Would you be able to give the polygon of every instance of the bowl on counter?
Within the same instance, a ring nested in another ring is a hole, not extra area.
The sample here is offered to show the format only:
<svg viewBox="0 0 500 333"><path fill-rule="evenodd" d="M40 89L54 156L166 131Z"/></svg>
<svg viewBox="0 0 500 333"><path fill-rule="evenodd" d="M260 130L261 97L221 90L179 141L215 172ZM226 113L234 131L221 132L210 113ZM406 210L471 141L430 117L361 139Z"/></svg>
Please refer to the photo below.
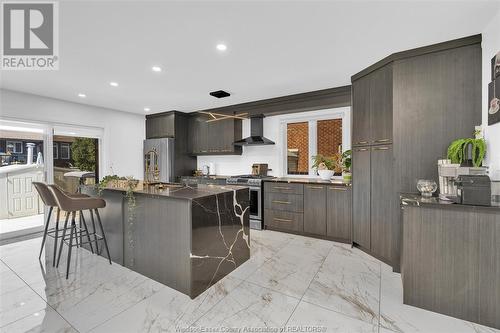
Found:
<svg viewBox="0 0 500 333"><path fill-rule="evenodd" d="M433 193L437 190L438 187L436 182L433 180L427 180L421 179L417 181L417 188L420 193L421 193L422 197L426 197L427 198L432 197Z"/></svg>
<svg viewBox="0 0 500 333"><path fill-rule="evenodd" d="M334 171L332 170L319 170L317 171L319 175L322 180L330 180L334 175Z"/></svg>

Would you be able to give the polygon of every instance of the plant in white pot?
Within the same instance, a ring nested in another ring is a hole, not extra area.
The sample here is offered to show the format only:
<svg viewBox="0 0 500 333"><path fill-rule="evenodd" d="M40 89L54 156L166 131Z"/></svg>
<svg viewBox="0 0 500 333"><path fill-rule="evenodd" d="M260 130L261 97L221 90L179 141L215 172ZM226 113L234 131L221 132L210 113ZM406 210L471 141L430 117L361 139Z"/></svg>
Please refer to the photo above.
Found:
<svg viewBox="0 0 500 333"><path fill-rule="evenodd" d="M314 156L313 157L313 168L315 169L322 180L329 180L335 175L335 170L339 169L339 158L336 156L329 157L319 154Z"/></svg>

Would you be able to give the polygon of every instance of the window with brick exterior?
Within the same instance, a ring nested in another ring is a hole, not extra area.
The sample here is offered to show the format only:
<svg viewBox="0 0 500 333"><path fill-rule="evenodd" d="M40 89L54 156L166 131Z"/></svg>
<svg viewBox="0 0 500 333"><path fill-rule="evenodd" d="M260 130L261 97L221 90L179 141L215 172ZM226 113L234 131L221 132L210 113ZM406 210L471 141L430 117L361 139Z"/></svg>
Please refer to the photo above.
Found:
<svg viewBox="0 0 500 333"><path fill-rule="evenodd" d="M296 123L287 123L287 174L306 175L309 173L309 126L308 122L300 122Z"/></svg>

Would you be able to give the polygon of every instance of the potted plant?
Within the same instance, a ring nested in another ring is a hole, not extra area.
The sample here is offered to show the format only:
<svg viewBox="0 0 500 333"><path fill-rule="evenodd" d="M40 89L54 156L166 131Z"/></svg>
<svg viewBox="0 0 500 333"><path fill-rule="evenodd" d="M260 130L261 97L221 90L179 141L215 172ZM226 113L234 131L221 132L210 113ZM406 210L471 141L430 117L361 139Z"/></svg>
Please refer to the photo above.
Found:
<svg viewBox="0 0 500 333"><path fill-rule="evenodd" d="M481 167L486 153L486 141L481 137L476 138L466 138L458 139L452 142L448 148L447 153L447 157L452 163L459 164L462 166L468 166Z"/></svg>
<svg viewBox="0 0 500 333"><path fill-rule="evenodd" d="M339 169L339 162L340 158L337 156L328 157L321 154L316 154L318 155L313 156L313 168L315 169L322 180L330 180L334 175L336 169Z"/></svg>
<svg viewBox="0 0 500 333"><path fill-rule="evenodd" d="M352 162L352 151L348 150L341 154L342 161L343 179L343 180L347 182L352 180L351 168Z"/></svg>

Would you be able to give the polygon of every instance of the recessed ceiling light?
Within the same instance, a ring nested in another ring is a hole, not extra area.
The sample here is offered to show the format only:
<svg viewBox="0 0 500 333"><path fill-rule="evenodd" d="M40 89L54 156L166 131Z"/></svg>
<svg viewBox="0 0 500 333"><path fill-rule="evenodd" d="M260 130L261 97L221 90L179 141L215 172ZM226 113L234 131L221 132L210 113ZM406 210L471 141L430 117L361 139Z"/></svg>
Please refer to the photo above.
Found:
<svg viewBox="0 0 500 333"><path fill-rule="evenodd" d="M153 72L161 72L162 70L162 68L158 66L154 66L151 68Z"/></svg>
<svg viewBox="0 0 500 333"><path fill-rule="evenodd" d="M110 82L109 85L115 87L117 87L119 84L116 82Z"/></svg>
<svg viewBox="0 0 500 333"><path fill-rule="evenodd" d="M144 111L147 112L149 112L151 109L148 107L144 107Z"/></svg>
<svg viewBox="0 0 500 333"><path fill-rule="evenodd" d="M80 93L79 92L78 97L82 98L86 98L87 97L86 94L82 93Z"/></svg>
<svg viewBox="0 0 500 333"><path fill-rule="evenodd" d="M227 46L224 44L221 43L216 45L217 50L221 51L225 51L227 50Z"/></svg>

